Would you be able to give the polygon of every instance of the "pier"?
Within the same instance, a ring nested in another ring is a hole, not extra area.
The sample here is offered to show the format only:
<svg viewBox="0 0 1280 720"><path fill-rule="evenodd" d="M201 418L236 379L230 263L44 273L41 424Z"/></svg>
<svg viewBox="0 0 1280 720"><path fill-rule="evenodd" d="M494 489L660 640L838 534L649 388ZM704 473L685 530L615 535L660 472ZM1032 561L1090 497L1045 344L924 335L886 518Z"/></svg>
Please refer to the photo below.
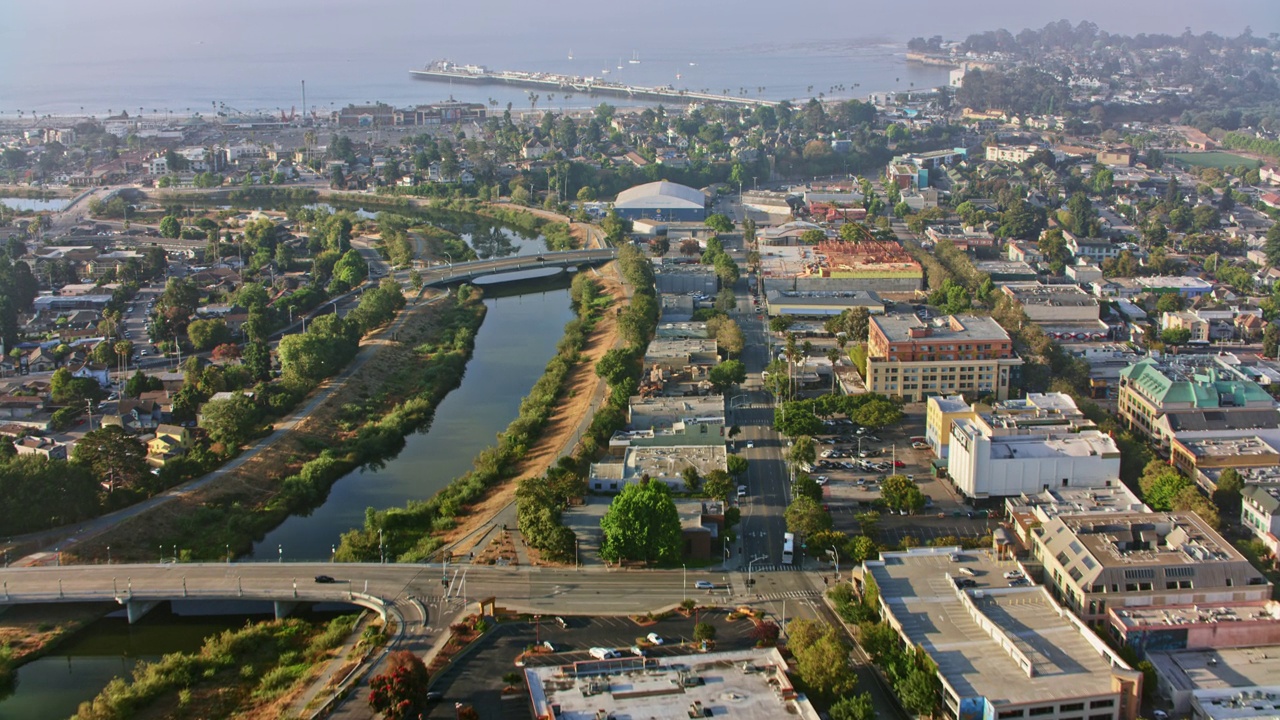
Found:
<svg viewBox="0 0 1280 720"><path fill-rule="evenodd" d="M649 87L613 82L590 76L574 76L551 73L516 71L492 71L483 66L458 64L446 61L435 61L422 70L410 70L411 77L427 81L458 82L477 84L501 84L591 95L606 95L641 100L672 101L678 103L709 102L751 106L776 106L779 102L775 101L678 89L671 86Z"/></svg>

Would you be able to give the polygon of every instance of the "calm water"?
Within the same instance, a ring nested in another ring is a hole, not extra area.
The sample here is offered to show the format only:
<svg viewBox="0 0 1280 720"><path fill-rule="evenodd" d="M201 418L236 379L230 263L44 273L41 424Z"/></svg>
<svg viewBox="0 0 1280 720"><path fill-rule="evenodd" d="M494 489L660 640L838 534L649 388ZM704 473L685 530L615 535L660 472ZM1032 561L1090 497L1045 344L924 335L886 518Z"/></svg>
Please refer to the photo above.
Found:
<svg viewBox="0 0 1280 720"><path fill-rule="evenodd" d="M125 618L106 618L93 624L54 652L19 668L15 693L0 701L0 720L62 720L74 714L80 703L90 700L114 677L127 676L139 661L159 659L165 653L194 651L200 648L205 637L224 630L243 626L247 618L242 616L178 617L161 606L135 625L129 625Z"/></svg>
<svg viewBox="0 0 1280 720"><path fill-rule="evenodd" d="M25 210L38 211L59 211L66 207L70 201L62 198L50 199L19 198L11 197L0 197L0 204L19 211Z"/></svg>

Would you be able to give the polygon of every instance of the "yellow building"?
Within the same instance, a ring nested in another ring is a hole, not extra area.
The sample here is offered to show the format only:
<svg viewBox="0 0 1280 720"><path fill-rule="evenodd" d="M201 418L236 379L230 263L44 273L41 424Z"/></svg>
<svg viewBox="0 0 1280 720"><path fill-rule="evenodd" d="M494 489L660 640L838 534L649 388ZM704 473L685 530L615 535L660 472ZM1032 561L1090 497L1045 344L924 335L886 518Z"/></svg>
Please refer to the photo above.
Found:
<svg viewBox="0 0 1280 720"><path fill-rule="evenodd" d="M959 395L952 396L934 396L927 399L925 438L937 458L947 458L952 427L957 420L964 419L977 420L977 412Z"/></svg>
<svg viewBox="0 0 1280 720"><path fill-rule="evenodd" d="M190 433L186 428L176 425L162 424L156 427L155 437L147 441L148 454L147 459L148 464L157 467L161 467L174 458L185 454L190 445Z"/></svg>

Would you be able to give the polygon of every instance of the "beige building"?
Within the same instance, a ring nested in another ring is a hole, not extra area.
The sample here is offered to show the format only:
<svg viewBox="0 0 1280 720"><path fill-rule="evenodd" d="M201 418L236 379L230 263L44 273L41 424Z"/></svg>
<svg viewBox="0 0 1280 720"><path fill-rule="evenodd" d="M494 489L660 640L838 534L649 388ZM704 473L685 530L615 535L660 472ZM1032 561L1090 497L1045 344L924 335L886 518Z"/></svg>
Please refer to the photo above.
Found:
<svg viewBox="0 0 1280 720"><path fill-rule="evenodd" d="M1193 512L1142 513L1067 515L1054 518L1033 533L1033 555L1044 565L1045 581L1057 598L1088 622L1105 622L1109 608L1160 605L1196 605L1267 600L1271 597L1272 585L1225 539Z"/></svg>
<svg viewBox="0 0 1280 720"><path fill-rule="evenodd" d="M1008 400L1009 386L1023 362L1014 352L1010 336L991 317L969 316L949 316L924 320L909 314L889 314L870 318L866 386L869 391L919 402L930 396L963 393L991 396L999 400Z"/></svg>

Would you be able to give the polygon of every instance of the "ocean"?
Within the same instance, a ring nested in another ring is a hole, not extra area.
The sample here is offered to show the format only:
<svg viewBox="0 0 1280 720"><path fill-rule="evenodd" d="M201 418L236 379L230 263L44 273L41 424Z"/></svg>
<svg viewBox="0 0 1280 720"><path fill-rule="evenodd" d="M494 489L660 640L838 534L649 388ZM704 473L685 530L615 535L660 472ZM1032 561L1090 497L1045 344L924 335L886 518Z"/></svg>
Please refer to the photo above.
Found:
<svg viewBox="0 0 1280 720"><path fill-rule="evenodd" d="M413 80L407 72L438 58L501 69L544 71L602 77L615 81L739 94L777 100L816 97L864 97L874 92L933 87L947 83L947 69L907 64L904 44L913 34L961 39L972 32L996 28L1038 27L1065 16L1073 22L1088 18L1115 32L1181 32L1184 25L1235 35L1249 23L1258 36L1280 27L1271 0L1229 0L1208 6L1188 0L1079 0L1070 8L1018 0L984 0L980 7L946 0L919 0L906 4L814 0L798 7L758 0L635 0L619 4L587 1L474 0L469 3L430 0L234 0L187 2L168 0L44 0L39 3L9 3L0 13L0 115L142 113L146 115L210 113L223 106L243 112L302 109L302 81L306 82L308 108L322 110L377 100L399 106L448 99L530 105L528 91L498 86L454 86ZM583 107L599 100L540 97L538 108Z"/></svg>

